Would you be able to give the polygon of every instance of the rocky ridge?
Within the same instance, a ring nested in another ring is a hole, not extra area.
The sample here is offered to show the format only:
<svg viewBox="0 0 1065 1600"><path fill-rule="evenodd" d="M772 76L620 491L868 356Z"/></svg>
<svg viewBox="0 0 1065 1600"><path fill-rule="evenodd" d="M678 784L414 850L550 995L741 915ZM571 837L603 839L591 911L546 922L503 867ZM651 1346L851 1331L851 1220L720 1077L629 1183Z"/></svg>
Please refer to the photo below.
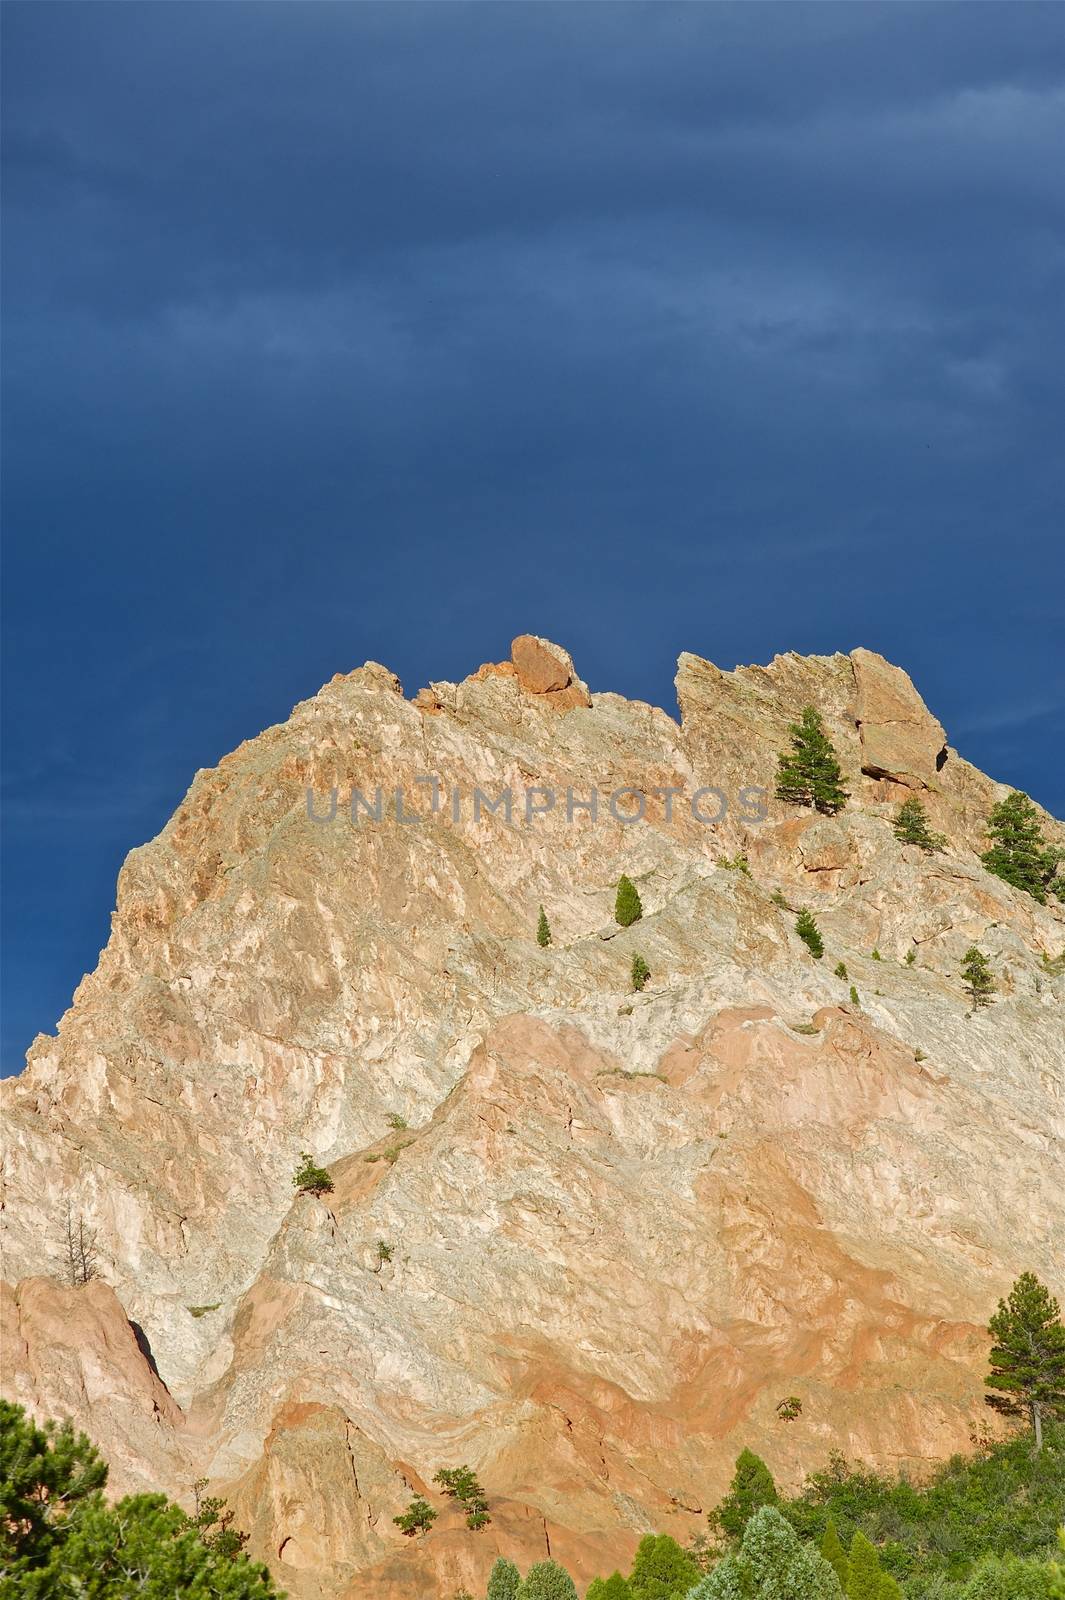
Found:
<svg viewBox="0 0 1065 1600"><path fill-rule="evenodd" d="M747 1443L792 1482L836 1448L881 1464L920 1465L962 1446L984 1418L981 1381L987 1311L1020 1269L1033 1268L1059 1291L1065 1216L1065 983L1040 965L1065 947L1065 916L986 874L978 859L988 809L1008 791L960 759L904 672L865 650L724 671L691 654L679 658L679 723L658 708L587 690L566 651L526 634L507 661L405 699L396 676L373 662L345 675L196 779L167 828L123 865L109 943L52 1037L36 1039L23 1076L5 1086L4 1391L42 1414L73 1414L112 1459L115 1489L157 1487L186 1500L193 1479L207 1475L294 1597L475 1589L500 1550L527 1562L549 1550L581 1579L622 1562L648 1527L694 1533ZM817 706L840 755L851 803L827 818L771 799L776 754L804 703ZM491 1525L471 1534L448 1503L427 1539L406 1541L391 1520L443 1465L473 1464L490 1496ZM55 1281L66 1203L99 1232L104 1278L76 1291ZM894 840L890 816L915 791L949 845L934 857ZM971 1016L956 974L972 941L992 957L996 1004ZM291 1176L303 1149L331 1168L333 1194L294 1197ZM639 886L644 920L619 931L611 910L622 871ZM827 949L816 963L793 932L796 908L813 908ZM644 992L628 992L635 950L652 969ZM539 904L550 914L552 946L534 943ZM776 1403L799 1395L802 1417L781 1424Z"/></svg>

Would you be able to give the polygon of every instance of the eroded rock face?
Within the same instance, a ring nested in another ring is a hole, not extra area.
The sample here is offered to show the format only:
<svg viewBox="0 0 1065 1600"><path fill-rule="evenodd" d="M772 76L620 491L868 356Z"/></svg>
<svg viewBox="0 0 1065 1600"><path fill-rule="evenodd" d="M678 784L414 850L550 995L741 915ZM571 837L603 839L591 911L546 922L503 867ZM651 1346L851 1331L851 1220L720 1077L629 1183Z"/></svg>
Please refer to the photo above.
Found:
<svg viewBox="0 0 1065 1600"><path fill-rule="evenodd" d="M622 1564L651 1526L687 1538L722 1491L743 1444L792 1484L836 1448L878 1464L922 1464L965 1446L981 1406L987 1313L1018 1271L1031 1268L1061 1291L1064 985L1038 963L1065 946L1065 918L987 875L976 856L997 786L954 755L934 771L941 729L877 656L787 657L728 673L684 655L677 678L682 717L585 689L565 651L529 637L503 662L405 701L395 675L373 663L344 675L196 780L166 830L123 865L110 943L53 1038L38 1038L22 1078L6 1086L5 1259L5 1390L43 1415L71 1412L112 1460L114 1489L157 1487L186 1500L193 1479L206 1474L294 1597L476 1593L499 1552L526 1564L551 1550L581 1581ZM776 755L804 704L816 704L840 754L851 805L832 819L772 799ZM69 1203L99 1233L107 1282L72 1291L38 1277ZM897 843L889 821L908 784L935 776L925 804L950 847L935 857ZM431 1485L435 1471L467 1461L491 1499L492 1524L475 1534ZM995 1006L970 1018L957 971L971 941L989 953L1000 987ZM431 1536L408 1542L391 1519L423 1491L442 1509ZM331 1168L333 1194L294 1197L291 1177L303 1149ZM644 920L618 931L611 911L622 871L639 885ZM799 905L815 910L827 951L816 963L793 933ZM712 784L730 800L716 827L699 820L687 799ZM644 821L620 822L606 798L621 787L644 798ZM473 814L473 790L513 796L512 812ZM873 728L895 741L891 763L869 761ZM753 821L737 796L763 788L767 820ZM531 787L558 799L526 818L520 798ZM628 977L637 950L653 974L638 996ZM541 902L555 939L545 951L534 940ZM801 1396L800 1420L778 1422L778 1400ZM566 805L599 789L598 814Z"/></svg>

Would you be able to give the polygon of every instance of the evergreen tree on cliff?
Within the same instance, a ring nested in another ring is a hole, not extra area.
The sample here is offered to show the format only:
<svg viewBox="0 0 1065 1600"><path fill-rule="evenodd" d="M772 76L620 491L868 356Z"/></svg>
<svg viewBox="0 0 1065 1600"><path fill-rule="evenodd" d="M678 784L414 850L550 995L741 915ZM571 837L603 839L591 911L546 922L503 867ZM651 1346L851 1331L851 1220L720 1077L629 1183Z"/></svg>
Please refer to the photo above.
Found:
<svg viewBox="0 0 1065 1600"><path fill-rule="evenodd" d="M615 919L622 928L630 926L642 918L642 904L636 887L627 876L622 875L618 882L615 906Z"/></svg>
<svg viewBox="0 0 1065 1600"><path fill-rule="evenodd" d="M986 831L994 843L980 858L989 871L1008 883L1030 894L1040 903L1046 903L1046 888L1056 874L1059 853L1048 848L1044 840L1038 811L1028 796L1021 791L1014 791L992 808Z"/></svg>
<svg viewBox="0 0 1065 1600"><path fill-rule="evenodd" d="M806 706L799 723L789 725L791 750L778 756L776 796L785 801L814 807L819 812L831 815L843 809L849 796L841 784L841 769L834 749L825 731L820 716L812 706Z"/></svg>
<svg viewBox="0 0 1065 1600"><path fill-rule="evenodd" d="M1042 1450L1044 1419L1065 1420L1065 1333L1058 1303L1043 1284L1029 1271L1017 1278L1006 1301L1000 1301L997 1311L989 1321L989 1331L996 1342L990 1354L990 1371L985 1384L995 1392L986 1396L987 1405L1008 1416L1027 1416L1034 1433L1036 1455Z"/></svg>
<svg viewBox="0 0 1065 1600"><path fill-rule="evenodd" d="M516 1600L521 1584L519 1569L513 1562L501 1556L494 1562L487 1585L486 1600Z"/></svg>

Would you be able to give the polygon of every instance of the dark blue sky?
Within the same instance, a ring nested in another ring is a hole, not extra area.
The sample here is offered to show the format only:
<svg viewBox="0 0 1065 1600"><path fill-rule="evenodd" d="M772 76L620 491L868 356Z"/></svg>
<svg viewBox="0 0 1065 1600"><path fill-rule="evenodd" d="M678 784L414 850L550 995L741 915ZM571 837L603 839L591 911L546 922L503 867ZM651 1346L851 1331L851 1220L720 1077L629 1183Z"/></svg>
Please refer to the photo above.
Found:
<svg viewBox="0 0 1065 1600"><path fill-rule="evenodd" d="M1053 4L599 5L8 4L4 6L5 979L3 1070L15 1071L34 1032L51 1029L106 938L116 873L126 850L158 832L197 769L286 713L330 676L374 657L398 671L409 691L506 654L512 633L529 629L566 642L588 682L673 707L674 657L686 647L728 667L783 652L873 647L905 665L965 756L1065 812L1062 535L1065 494L1065 7Z"/></svg>

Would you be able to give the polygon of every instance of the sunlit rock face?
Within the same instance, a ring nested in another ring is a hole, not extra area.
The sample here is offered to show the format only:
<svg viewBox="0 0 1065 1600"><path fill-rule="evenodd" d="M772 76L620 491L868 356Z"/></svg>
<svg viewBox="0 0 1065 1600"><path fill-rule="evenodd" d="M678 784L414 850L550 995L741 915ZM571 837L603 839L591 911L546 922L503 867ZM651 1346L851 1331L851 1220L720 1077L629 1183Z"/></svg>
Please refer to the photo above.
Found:
<svg viewBox="0 0 1065 1600"><path fill-rule="evenodd" d="M551 1552L583 1580L623 1562L649 1527L691 1536L749 1444L790 1484L836 1449L886 1467L943 1458L983 1422L987 1314L1019 1270L1033 1269L1058 1289L1065 1222L1065 985L1040 964L1065 948L1065 917L987 875L978 859L988 809L1006 791L956 756L905 674L866 650L723 671L685 653L676 676L681 717L587 688L560 647L525 634L510 660L406 698L395 675L375 663L346 674L195 780L169 826L122 867L110 942L52 1038L37 1038L22 1078L5 1086L5 1392L43 1415L72 1414L112 1460L115 1490L159 1488L187 1501L192 1480L206 1475L294 1597L446 1594L480 1585L498 1552L525 1563ZM828 818L773 798L776 755L806 703L819 709L843 764L849 807ZM431 1485L437 1469L472 1464L490 1496L492 1523L476 1534ZM82 1290L60 1285L66 1205L96 1231L103 1277ZM930 856L893 838L892 813L916 789L949 847ZM972 1016L957 971L971 942L989 954L999 989L994 1004ZM423 1489L442 1512L429 1537L407 1541L391 1520ZM331 1169L332 1194L295 1196L291 1177L304 1150ZM612 918L621 873L638 885L644 918L623 931ZM814 910L826 947L815 962L793 930L800 906ZM635 952L652 971L642 993L630 990ZM553 931L546 949L534 937L541 903ZM775 1407L794 1394L802 1416L782 1423Z"/></svg>

